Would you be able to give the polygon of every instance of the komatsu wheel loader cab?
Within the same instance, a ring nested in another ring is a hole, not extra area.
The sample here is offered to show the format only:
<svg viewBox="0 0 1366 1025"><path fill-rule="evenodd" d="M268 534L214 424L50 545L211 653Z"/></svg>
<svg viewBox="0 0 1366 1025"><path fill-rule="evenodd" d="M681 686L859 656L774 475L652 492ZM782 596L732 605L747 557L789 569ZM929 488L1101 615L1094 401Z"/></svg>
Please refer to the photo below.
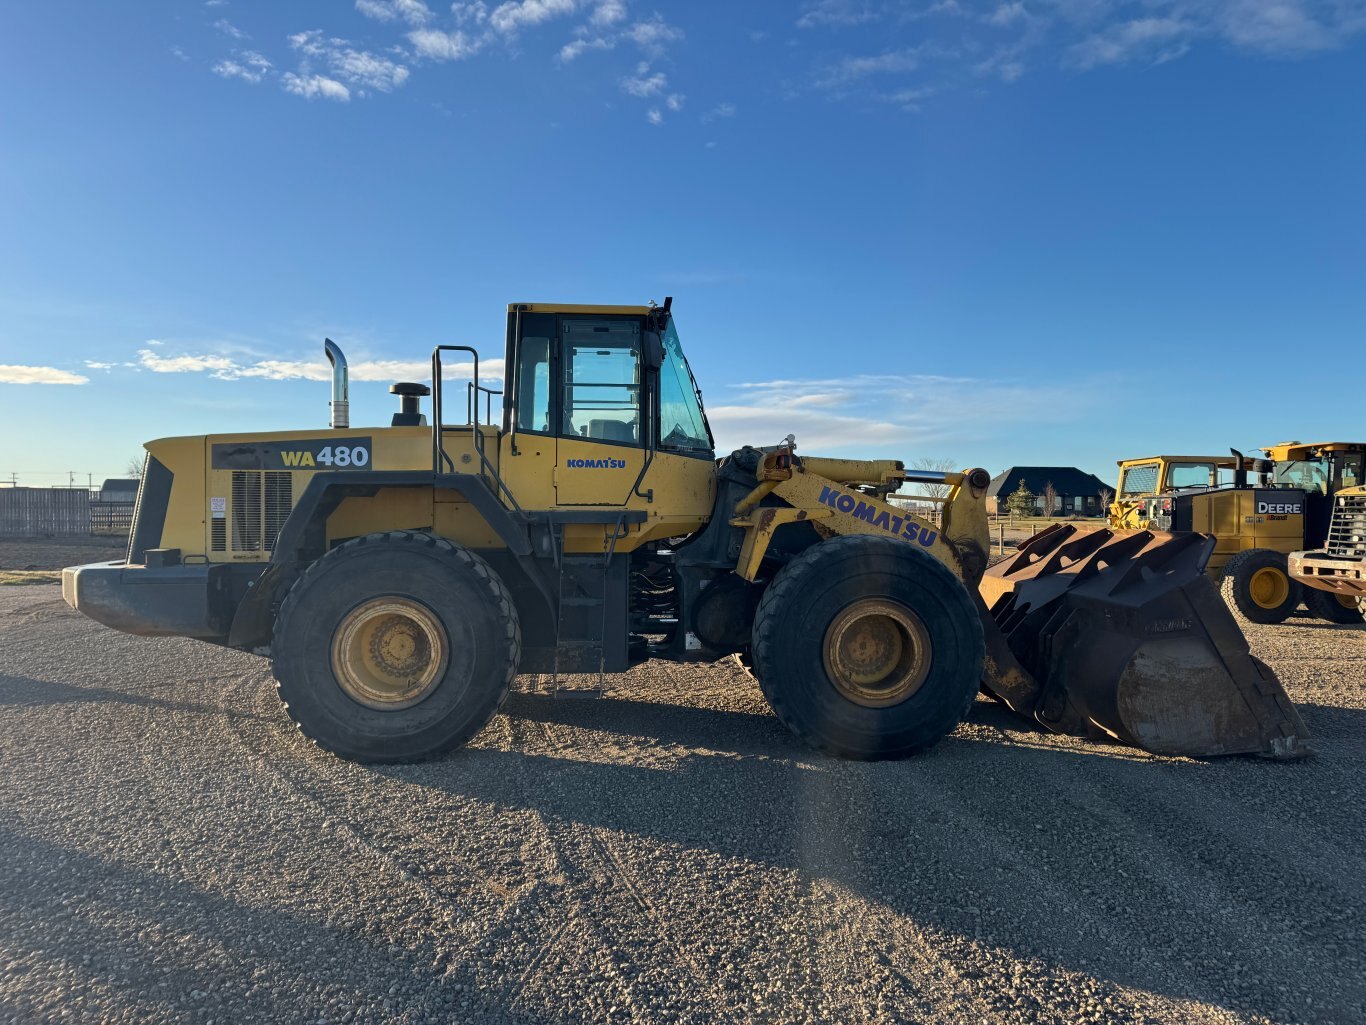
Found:
<svg viewBox="0 0 1366 1025"><path fill-rule="evenodd" d="M1006 565L987 572L986 471L911 473L900 460L831 459L800 455L791 436L775 446L739 448L720 459L666 299L662 307L519 303L508 307L502 388L488 384L475 348L441 345L433 352L431 384L398 382L399 409L387 427L352 426L345 356L330 340L324 346L334 369L330 428L151 441L127 560L65 570L65 600L97 621L137 634L186 636L269 655L286 710L315 743L346 758L387 761L427 757L463 744L494 715L517 673L545 674L558 694L569 677L595 681L650 658L694 663L739 654L784 724L813 747L856 758L900 757L931 746L962 720L980 685L1048 729L1103 736L1168 753L1301 755L1306 732L1272 674L1252 661L1240 632L1201 574L1212 540L1146 531L1044 532ZM948 486L934 523L888 502L890 493L912 481ZM430 393L432 420L426 424L419 404Z"/></svg>

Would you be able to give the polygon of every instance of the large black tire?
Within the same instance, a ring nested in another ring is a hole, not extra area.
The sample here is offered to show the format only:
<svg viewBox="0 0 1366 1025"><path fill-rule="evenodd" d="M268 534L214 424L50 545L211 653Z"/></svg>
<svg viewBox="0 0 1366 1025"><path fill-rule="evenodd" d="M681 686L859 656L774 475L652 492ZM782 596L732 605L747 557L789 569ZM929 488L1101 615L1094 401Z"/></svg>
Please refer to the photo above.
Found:
<svg viewBox="0 0 1366 1025"><path fill-rule="evenodd" d="M1357 599L1350 596L1346 598L1346 605L1335 593L1315 588L1304 587L1304 597L1306 606L1313 615L1329 622L1342 625L1361 624L1366 619Z"/></svg>
<svg viewBox="0 0 1366 1025"><path fill-rule="evenodd" d="M1304 599L1304 587L1288 575L1288 555L1266 549L1250 549L1236 554L1224 565L1221 590L1226 601L1251 622L1259 624L1279 624L1289 617Z"/></svg>
<svg viewBox="0 0 1366 1025"><path fill-rule="evenodd" d="M806 744L833 755L864 760L902 758L932 746L961 722L977 694L983 670L984 644L977 608L959 578L929 554L897 539L865 535L835 537L812 546L785 566L765 592L755 615L752 652L756 679L778 718ZM868 609L865 622L894 635L892 659L901 658L886 679L890 689L880 690L882 682L859 684L858 694L836 665L880 666L878 653L869 664L841 661L839 638L855 635L849 617L862 615ZM918 679L904 695L891 681Z"/></svg>
<svg viewBox="0 0 1366 1025"><path fill-rule="evenodd" d="M483 728L505 700L520 659L521 637L518 616L509 592L494 571L474 553L450 541L420 532L397 531L367 535L343 544L313 563L287 594L276 623L272 651L278 693L290 717L313 743L339 756L363 762L404 762L432 757L461 746Z"/></svg>

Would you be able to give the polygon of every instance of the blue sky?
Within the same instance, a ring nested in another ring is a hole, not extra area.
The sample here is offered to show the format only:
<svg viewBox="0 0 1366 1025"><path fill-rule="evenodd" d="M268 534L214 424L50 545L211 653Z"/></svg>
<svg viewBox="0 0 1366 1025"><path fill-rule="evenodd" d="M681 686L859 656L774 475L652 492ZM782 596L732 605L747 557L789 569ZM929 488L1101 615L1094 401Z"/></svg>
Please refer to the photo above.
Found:
<svg viewBox="0 0 1366 1025"><path fill-rule="evenodd" d="M673 294L678 325L723 444L771 444L793 431L803 452L951 458L964 465L1075 464L1112 480L1114 459L1158 450L1215 451L1285 440L1361 437L1359 372L1366 302L1366 0L1076 0L652 4L635 0L216 2L13 4L0 17L0 475L38 484L119 473L149 437L326 424L325 334L344 346L354 366L353 420L387 423L390 380L419 377L436 342L474 344L497 356L507 301L642 302Z"/></svg>

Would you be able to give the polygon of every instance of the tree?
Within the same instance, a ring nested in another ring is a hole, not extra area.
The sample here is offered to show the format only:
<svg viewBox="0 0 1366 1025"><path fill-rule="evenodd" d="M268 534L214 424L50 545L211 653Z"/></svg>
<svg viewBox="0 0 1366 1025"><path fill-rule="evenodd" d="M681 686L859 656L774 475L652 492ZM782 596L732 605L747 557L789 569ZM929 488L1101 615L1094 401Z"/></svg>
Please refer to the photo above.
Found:
<svg viewBox="0 0 1366 1025"><path fill-rule="evenodd" d="M1058 509L1059 501L1059 496L1051 480L1045 484L1041 497L1042 514L1046 517L1052 517Z"/></svg>
<svg viewBox="0 0 1366 1025"><path fill-rule="evenodd" d="M139 456L129 459L125 468L125 476L139 479L143 476L144 461L144 457Z"/></svg>
<svg viewBox="0 0 1366 1025"><path fill-rule="evenodd" d="M913 462L912 469L937 473L952 472L957 466L956 460L947 458L920 457ZM946 498L951 490L951 486L945 483L919 483L920 493L927 496L937 498Z"/></svg>
<svg viewBox="0 0 1366 1025"><path fill-rule="evenodd" d="M1027 488L1025 480L1021 480L1018 489L1010 495L1006 504L1012 516L1026 517L1034 513L1035 495Z"/></svg>
<svg viewBox="0 0 1366 1025"><path fill-rule="evenodd" d="M1101 513L1102 516L1107 515L1109 508L1114 496L1114 490L1103 486L1097 492L1100 501Z"/></svg>

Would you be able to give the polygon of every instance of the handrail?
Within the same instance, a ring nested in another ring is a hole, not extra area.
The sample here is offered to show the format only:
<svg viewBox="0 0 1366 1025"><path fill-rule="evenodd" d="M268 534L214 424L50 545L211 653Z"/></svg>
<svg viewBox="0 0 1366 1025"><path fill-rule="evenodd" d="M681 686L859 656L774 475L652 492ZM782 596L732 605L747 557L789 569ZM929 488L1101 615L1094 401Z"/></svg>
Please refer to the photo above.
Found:
<svg viewBox="0 0 1366 1025"><path fill-rule="evenodd" d="M495 494L504 493L513 508L520 515L523 511L495 468L486 456L483 436L477 418L477 402L471 403L470 398L481 391L493 394L493 390L479 386L479 356L477 350L469 346L453 345L439 345L434 348L432 356L433 446L432 466L434 474L441 474L443 463L451 472L455 471L454 463L444 449L444 430L442 388L442 368L441 353L445 351L462 351L471 354L473 367L471 384L467 389L467 416L475 450L479 457L482 470L495 483Z"/></svg>

